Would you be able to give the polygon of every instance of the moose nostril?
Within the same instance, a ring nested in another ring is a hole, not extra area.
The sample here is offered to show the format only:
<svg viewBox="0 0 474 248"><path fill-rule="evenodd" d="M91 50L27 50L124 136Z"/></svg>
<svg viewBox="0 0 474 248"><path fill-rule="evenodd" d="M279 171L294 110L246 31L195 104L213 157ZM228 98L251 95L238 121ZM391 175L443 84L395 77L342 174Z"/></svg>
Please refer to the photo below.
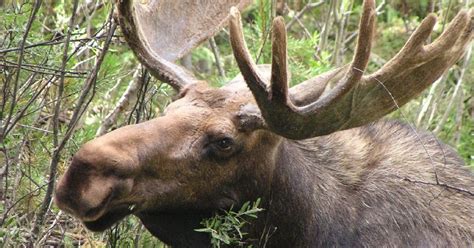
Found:
<svg viewBox="0 0 474 248"><path fill-rule="evenodd" d="M62 210L66 212L74 215L78 215L78 208L80 205L78 202L78 197L77 199L76 194L71 193L62 189L57 188L55 192L55 194L54 199L57 206Z"/></svg>
<svg viewBox="0 0 474 248"><path fill-rule="evenodd" d="M84 217L89 218L93 218L98 215L99 215L103 208L102 205L100 206L98 206L90 209L86 211L85 210Z"/></svg>
<svg viewBox="0 0 474 248"><path fill-rule="evenodd" d="M112 192L108 194L106 198L97 206L88 208L83 210L83 216L84 218L93 219L95 218L108 206L114 195L114 194L113 190Z"/></svg>

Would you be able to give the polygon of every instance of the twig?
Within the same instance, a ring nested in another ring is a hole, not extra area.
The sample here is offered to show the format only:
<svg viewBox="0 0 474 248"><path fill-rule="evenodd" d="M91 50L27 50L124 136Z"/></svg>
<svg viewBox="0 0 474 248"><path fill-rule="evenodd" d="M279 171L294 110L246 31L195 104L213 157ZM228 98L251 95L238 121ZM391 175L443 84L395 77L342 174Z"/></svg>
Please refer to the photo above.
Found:
<svg viewBox="0 0 474 248"><path fill-rule="evenodd" d="M1 136L1 137L5 137L6 135L5 133L12 117L16 104L16 96L18 88L19 78L20 80L20 74L22 66L24 54L24 50L25 44L33 23L36 17L36 15L41 5L42 1L40 0L35 0L35 2L30 16L21 42L20 47L18 62L18 67L14 82L13 88L13 92L11 97L12 101L12 103L9 110L9 113L6 119L5 123L4 132ZM9 87L5 85L5 89Z"/></svg>
<svg viewBox="0 0 474 248"><path fill-rule="evenodd" d="M344 47L345 47L342 52L343 54L347 49L347 47L349 47L351 43L355 41L359 32L358 30L357 30L353 32L345 39L344 44L343 48ZM385 5L386 3L386 1L384 0L377 6L376 11L376 15L378 15L382 13L381 11Z"/></svg>
<svg viewBox="0 0 474 248"><path fill-rule="evenodd" d="M462 133L461 131L463 122L463 101L464 95L463 91L460 91L460 95L458 99L458 102L456 110L455 123L454 127L455 129L455 133L453 138L453 142L452 144L458 145L461 139Z"/></svg>
<svg viewBox="0 0 474 248"><path fill-rule="evenodd" d="M262 18L261 24L262 24L261 30L262 32L262 42L257 52L255 62L258 64L263 53L266 43L270 36L271 24L271 20L274 16L273 8L272 6L272 10L270 13L270 25L267 21L267 14L265 13L265 9L267 9L264 5L264 1L260 1L259 4L259 11ZM273 1L271 1L271 4L273 4Z"/></svg>
<svg viewBox="0 0 474 248"><path fill-rule="evenodd" d="M452 3L452 2L453 1L449 0L448 3L447 9L446 9L444 18L442 26L441 32L444 32L446 24L448 23L448 16L451 11Z"/></svg>
<svg viewBox="0 0 474 248"><path fill-rule="evenodd" d="M9 213L13 208L27 197L35 193L40 191L43 188L47 186L49 182L46 182L46 183L27 193L22 196L15 201L12 205L7 208L3 214L3 217L1 221L0 222L0 226L4 226L3 225Z"/></svg>
<svg viewBox="0 0 474 248"><path fill-rule="evenodd" d="M59 161L60 144L59 141L59 117L61 105L61 101L60 100L63 94L64 88L65 71L67 62L68 55L69 45L71 34L75 20L75 15L78 5L78 0L75 0L73 4L73 13L70 20L67 34L63 52L61 70L61 77L59 78L59 82L56 99L58 100L56 103L54 110L53 125L53 144L55 148L54 154L52 158L50 166L49 179L47 191L37 215L36 216L36 220L33 227L29 243L32 247L40 231L40 227L43 223L44 217L46 215L49 208L52 196L57 169L57 165Z"/></svg>
<svg viewBox="0 0 474 248"><path fill-rule="evenodd" d="M59 219L62 214L62 211L59 211L56 215L53 221L53 222L44 234L38 241L36 244L36 247L39 247L42 242L51 234L51 232L53 229L58 223Z"/></svg>
<svg viewBox="0 0 474 248"><path fill-rule="evenodd" d="M224 78L226 77L225 72L223 68L221 63L220 54L214 38L215 37L212 37L209 39L209 43L212 51L214 55L216 64L220 77Z"/></svg>
<svg viewBox="0 0 474 248"><path fill-rule="evenodd" d="M303 30L305 35L308 39L311 38L311 34L307 28L305 26L300 19L296 19L297 22Z"/></svg>
<svg viewBox="0 0 474 248"><path fill-rule="evenodd" d="M142 82L138 92L138 98L135 105L134 110L135 114L136 112L135 119L135 123L139 123L142 120L142 114L146 116L146 101L145 100L149 85L151 80L149 75L146 69L144 69L143 71L142 69L142 74L141 78ZM127 124L131 124L131 119L129 119L129 123ZM147 119L145 118L147 117L143 118L143 119Z"/></svg>
<svg viewBox="0 0 474 248"><path fill-rule="evenodd" d="M66 70L62 71L61 69L54 68L50 66L44 66L40 65L23 63L20 65L14 62L6 60L2 60L7 64L4 64L4 66L9 67L17 67L18 69L19 65L22 69L30 70L28 71L36 72L44 74L48 74L57 76L61 76L62 73L67 74L71 74L76 75L78 76L68 76L71 77L80 77L78 78L84 77L81 75L85 75L88 73L81 71L76 71ZM28 67L40 69L41 70L38 70L28 69ZM44 72L48 71L48 70L52 72L54 73Z"/></svg>
<svg viewBox="0 0 474 248"><path fill-rule="evenodd" d="M383 9L386 3L386 0L383 0L376 8L375 13L376 11L376 15L377 15L381 14L381 10Z"/></svg>
<svg viewBox="0 0 474 248"><path fill-rule="evenodd" d="M428 110L435 95L437 87L443 82L447 79L447 77L448 73L444 73L442 77L435 81L435 82L430 88L428 95L422 101L422 102L416 121L416 126L420 126L421 123Z"/></svg>
<svg viewBox="0 0 474 248"><path fill-rule="evenodd" d="M470 60L472 52L472 46L470 46L464 58L462 67L460 73L460 75L458 79L452 96L440 121L438 123L436 127L433 131L435 133L439 133L442 129L450 113L452 106L454 102L457 98L461 89L461 87L465 73L469 65Z"/></svg>
<svg viewBox="0 0 474 248"><path fill-rule="evenodd" d="M40 42L26 46L25 45L24 50L37 47L44 46L48 46L61 44L65 42L66 41L62 40L63 36L59 36L54 39L53 40ZM70 39L70 43L75 42L88 42L94 40L98 40L103 39L108 37L105 35L103 36L96 36L88 38L72 39ZM19 47L12 47L14 48L9 48L1 50L0 49L0 54L5 53L7 53L15 51L19 51L22 49ZM119 38L122 36L114 35L115 38Z"/></svg>
<svg viewBox="0 0 474 248"><path fill-rule="evenodd" d="M8 178L9 174L8 173L9 167L12 167L12 165L17 165L12 168L16 168L23 174L21 175L26 175L20 167L20 161L22 157L23 149L32 141L29 137L29 130L23 134L23 139L18 147L18 151L13 160L10 160L4 143L3 149L1 149L5 152L6 160L5 167L6 165L5 178L6 176L4 191L7 195L8 191ZM16 198L16 192L18 191L14 190L12 196L5 198L4 205L4 209L8 209L4 214L0 222L0 226L2 226L7 216L9 209L14 207L17 203L9 207L7 199L13 202ZM40 105L43 106L37 109L41 112L41 109L45 106L44 104L48 91L44 91L44 95L43 96ZM47 185L47 183L42 186L39 185L34 179L29 176L26 177L37 186L38 190ZM38 113L38 116L32 125L35 125L40 119L41 114ZM48 151L48 148L46 147L40 141L40 143L45 151ZM13 123L12 126L16 126ZM22 198L18 201L20 201L24 198ZM29 99L33 102L34 100ZM49 156L51 154L48 152ZM26 109L27 107L23 108Z"/></svg>
<svg viewBox="0 0 474 248"><path fill-rule="evenodd" d="M5 184L4 191L6 195L8 192L8 181L10 161L9 162L8 156L7 149L4 142L4 139L8 133L10 121L13 116L13 113L16 106L16 103L19 79L20 79L21 66L23 62L25 44L32 26L33 22L35 21L36 15L41 5L41 0L36 0L27 23L26 29L20 44L20 48L19 53L17 70L14 81L13 87L13 91L11 97L12 100L7 118L3 121L5 122L0 121L1 126L0 129L0 141L3 145L3 150L6 159L5 164L4 172L5 180ZM8 93L9 84L10 80L8 78L4 83L2 88L3 94L2 108L2 112L3 112L8 96L7 91ZM5 196L4 207L8 207L8 202ZM1 221L3 222L6 217L5 213ZM3 114L0 114L2 118L3 120Z"/></svg>
<svg viewBox="0 0 474 248"><path fill-rule="evenodd" d="M318 55L322 54L320 53L325 50L327 43L326 45L329 35L329 31L331 27L332 21L331 23L331 18L333 11L333 10L335 7L336 1L330 1L330 6L328 12L327 10L327 15L325 19L326 20L323 26L323 28L320 37L320 41L317 47L316 48L316 54Z"/></svg>
<svg viewBox="0 0 474 248"><path fill-rule="evenodd" d="M0 140L1 140L5 137L6 137L9 132L12 131L15 126L16 123L22 118L32 113L36 112L36 110L34 110L29 113L25 114L26 110L30 107L40 94L45 88L46 87L42 87L35 93L33 97L29 99L28 103L26 105L16 116L10 123L5 123L5 127L2 131L3 135L0 135ZM68 56L66 60L66 64L77 52L81 47L83 45L87 43L81 43L81 45L77 46L73 52ZM49 82L43 86L45 86L54 81L58 78L61 77L61 74L55 74L47 81ZM56 103L72 95L76 95L75 94L80 91L77 91L65 97L61 97L61 98L54 101L52 101L52 103ZM98 30L94 36L94 37L98 37L101 32L102 34L103 27ZM68 72L68 71L60 69L58 69L58 72L61 73ZM4 96L6 95L5 88L4 89ZM70 37L69 35L69 40L72 35L72 31ZM64 77L70 77L65 75L64 75ZM4 105L2 105L3 109ZM6 87L5 84L4 87Z"/></svg>
<svg viewBox="0 0 474 248"><path fill-rule="evenodd" d="M4 208L3 206L4 212L9 206L9 202L7 198L8 188L8 177L9 173L10 161L7 149L5 145L6 144L2 142L2 151L0 151L4 154L5 162L4 160L5 164L3 168L2 166L1 172L0 179L4 177L5 177L5 185L1 192L4 192L0 195L0 199L4 199ZM4 221L6 218L6 214L5 212L0 222L0 226L2 226Z"/></svg>
<svg viewBox="0 0 474 248"><path fill-rule="evenodd" d="M332 64L339 66L341 62L341 57L343 48L343 44L346 31L346 28L351 11L354 1L350 1L350 4L347 11L344 8L344 3L341 3L341 15L340 20L337 16L337 12L334 14L335 18L339 19L336 23L338 24L337 27L336 37L335 44L334 52L332 60ZM336 7L335 10L337 9Z"/></svg>
<svg viewBox="0 0 474 248"><path fill-rule="evenodd" d="M55 77L52 77L52 78L36 91L34 95L29 99L27 103L11 121L10 123L6 123L5 126L7 127L4 132L4 137L9 134L8 133L12 131L19 120L24 117L27 110L34 102L47 87L49 83L53 81Z"/></svg>
<svg viewBox="0 0 474 248"><path fill-rule="evenodd" d="M79 19L75 25L78 26L80 26L89 19L87 18L89 17L95 13L95 12L105 6L103 2L92 2L94 1L88 2L86 0L86 3L80 7L77 11L76 15L80 17L76 19ZM84 13L85 14L81 16L80 13Z"/></svg>
<svg viewBox="0 0 474 248"><path fill-rule="evenodd" d="M294 23L302 17L304 13L320 6L324 4L324 1L320 1L316 3L309 3L307 4L294 16L291 21L287 23L286 28L289 31L294 24Z"/></svg>
<svg viewBox="0 0 474 248"><path fill-rule="evenodd" d="M138 66L133 76L133 78L130 82L127 88L120 99L118 103L110 113L106 117L97 131L96 137L101 136L107 132L117 120L120 114L127 110L127 109L132 103L132 102L136 101L138 88L139 89L143 81L141 78L142 73L141 72L141 66Z"/></svg>
<svg viewBox="0 0 474 248"><path fill-rule="evenodd" d="M54 133L53 132L48 130L39 128L32 126L25 125L21 124L18 124L18 126L24 127L30 129L32 129L38 131L44 132L50 134Z"/></svg>
<svg viewBox="0 0 474 248"><path fill-rule="evenodd" d="M98 57L96 64L91 73L86 81L84 88L80 97L77 103L76 108L74 111L66 133L60 146L62 150L62 148L70 137L71 136L78 121L86 109L92 99L92 98L87 101L85 106L84 103L88 94L91 89L93 89L93 95L95 92L95 85L100 67L105 57L106 52L107 52L117 25L112 19L112 13L110 13L109 20L111 26L108 35L108 39L106 40L101 52ZM81 108L84 105L85 108Z"/></svg>
<svg viewBox="0 0 474 248"><path fill-rule="evenodd" d="M416 139L418 140L429 159L433 168L434 178L436 183L439 184L439 180L437 170L437 168L434 162L432 155L429 153L425 143L415 128L411 125L409 125L409 127L415 135ZM374 77L374 78L384 89L390 97L392 100L397 109L400 110L400 115L401 113L402 118L408 122L408 119L400 108L400 107L393 95L391 91L387 88L383 82L378 79L378 78ZM446 162L446 159L444 151L442 146L440 144L440 148L443 152L443 157ZM439 144L438 140L436 139L435 139L438 143Z"/></svg>

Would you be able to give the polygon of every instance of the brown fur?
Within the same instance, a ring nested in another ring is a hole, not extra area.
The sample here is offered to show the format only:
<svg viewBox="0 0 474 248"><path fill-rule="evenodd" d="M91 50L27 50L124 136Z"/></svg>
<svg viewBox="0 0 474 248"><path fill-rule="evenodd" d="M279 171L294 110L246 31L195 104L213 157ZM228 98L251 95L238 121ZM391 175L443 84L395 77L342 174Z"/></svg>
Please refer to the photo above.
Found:
<svg viewBox="0 0 474 248"><path fill-rule="evenodd" d="M202 218L233 205L237 207L244 202L262 198L264 211L249 227L250 239L256 246L279 247L467 247L473 246L474 232L474 196L468 192L474 192L474 177L452 149L443 144L430 134L416 132L407 125L392 121L382 121L361 127L338 132L325 136L299 141L288 140L265 130L241 128L242 107L255 104L251 95L241 81L220 89L212 89L203 84L193 85L186 89L180 98L169 106L162 117L143 123L121 128L85 144L75 156L69 169L58 184L55 200L59 207L77 216L92 230L102 231L128 214L136 214L151 233L174 247L209 247L209 239L205 234L194 232ZM235 141L229 151L214 150L215 141L228 136ZM136 209L128 210L130 205L136 205Z"/></svg>

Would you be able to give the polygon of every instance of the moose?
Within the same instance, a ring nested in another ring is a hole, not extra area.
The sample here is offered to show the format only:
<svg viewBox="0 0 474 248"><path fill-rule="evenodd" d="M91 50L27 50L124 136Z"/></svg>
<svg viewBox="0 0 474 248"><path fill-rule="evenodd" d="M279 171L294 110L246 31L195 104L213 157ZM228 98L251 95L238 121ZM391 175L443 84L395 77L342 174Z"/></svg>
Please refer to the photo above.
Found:
<svg viewBox="0 0 474 248"><path fill-rule="evenodd" d="M116 16L127 42L139 60L156 77L172 86L177 92L177 99L167 106L162 116L142 123L122 127L84 144L74 156L68 169L59 181L55 191L55 201L58 207L80 219L87 228L93 231L103 231L128 215L136 215L153 235L173 247L210 247L210 236L195 231L202 219L210 217L224 209L237 208L245 202L260 199L264 211L247 226L248 241L259 247L470 247L474 244L474 176L454 150L426 132L416 130L409 125L394 121L380 119L418 95L435 81L462 56L472 41L474 25L474 12L461 11L438 38L430 44L425 44L437 19L432 13L424 19L401 50L379 70L370 74L364 73L369 60L375 25L375 0L364 0L356 46L351 64L319 75L290 88L287 56L285 23L281 17L275 18L272 25L272 65L256 65L249 54L243 34L240 12L250 2L241 0L215 1L142 1L116 0ZM220 88L214 88L194 76L175 61L228 24L234 56L241 74Z"/></svg>

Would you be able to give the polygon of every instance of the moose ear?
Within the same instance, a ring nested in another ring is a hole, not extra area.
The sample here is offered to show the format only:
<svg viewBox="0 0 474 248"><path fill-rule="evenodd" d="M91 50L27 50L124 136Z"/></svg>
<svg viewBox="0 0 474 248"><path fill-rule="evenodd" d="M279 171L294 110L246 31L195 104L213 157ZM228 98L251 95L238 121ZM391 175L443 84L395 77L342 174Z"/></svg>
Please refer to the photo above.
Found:
<svg viewBox="0 0 474 248"><path fill-rule="evenodd" d="M236 116L236 120L237 126L239 131L248 132L253 131L259 129L264 129L266 126L265 122L258 107L254 104L245 104L247 105L242 105L239 112L238 112Z"/></svg>

